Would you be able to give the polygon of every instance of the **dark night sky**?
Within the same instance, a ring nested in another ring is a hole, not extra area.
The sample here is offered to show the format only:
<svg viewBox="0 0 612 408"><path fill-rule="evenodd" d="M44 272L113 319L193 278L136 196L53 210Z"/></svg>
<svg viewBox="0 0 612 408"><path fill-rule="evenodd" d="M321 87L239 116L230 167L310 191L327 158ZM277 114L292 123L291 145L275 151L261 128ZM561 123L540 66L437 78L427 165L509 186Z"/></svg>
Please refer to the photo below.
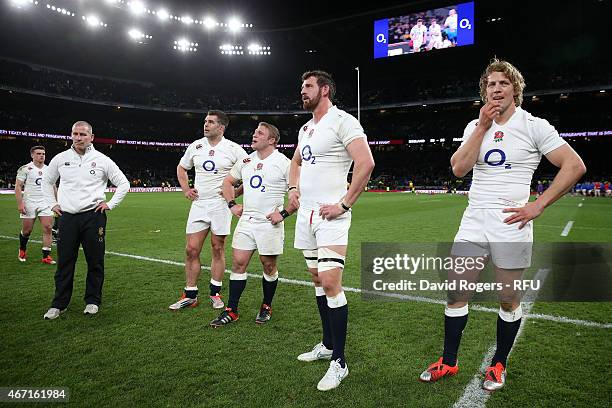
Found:
<svg viewBox="0 0 612 408"><path fill-rule="evenodd" d="M354 67L360 65L364 80L421 75L436 75L452 72L479 73L488 60L495 55L509 59L520 67L526 65L546 70L580 63L600 65L603 73L611 58L608 51L609 35L605 20L598 24L598 16L608 15L609 1L589 0L568 2L548 1L476 1L476 45L420 55L410 55L381 61L372 59L372 29L374 20L454 4L447 1L399 1L353 2L347 7L341 2L275 0L223 1L208 2L181 0L152 0L144 2L151 8L167 7L178 15L189 14L195 18L209 12L220 18L234 14L255 25L254 29L235 35L219 32L207 33L200 25L187 27L180 23L160 24L154 16L135 18L125 11L111 8L102 0L56 0L49 3L75 11L77 15L96 12L110 27L93 31L78 18L59 15L40 6L19 10L10 6L10 0L0 2L0 57L8 57L84 73L150 81L164 86L185 85L236 87L250 89L282 87L297 83L299 74L307 69L318 67L331 71L340 82L354 77ZM252 56L230 57L219 54L218 45L233 40L246 45L252 40L272 46L272 55L256 58ZM198 53L182 54L171 49L172 41L183 35L200 44ZM126 30L136 25L154 37L150 44L139 46L127 41ZM486 23L490 17L503 17L501 22ZM315 54L304 53L308 49L318 50Z"/></svg>

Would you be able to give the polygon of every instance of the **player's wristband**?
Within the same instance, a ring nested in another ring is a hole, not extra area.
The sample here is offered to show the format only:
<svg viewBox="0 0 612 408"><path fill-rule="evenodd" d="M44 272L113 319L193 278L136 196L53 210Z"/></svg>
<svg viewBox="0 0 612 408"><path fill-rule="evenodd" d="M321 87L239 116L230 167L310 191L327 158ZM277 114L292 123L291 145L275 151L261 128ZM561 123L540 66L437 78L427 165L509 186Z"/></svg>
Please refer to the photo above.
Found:
<svg viewBox="0 0 612 408"><path fill-rule="evenodd" d="M297 186L290 186L288 189L288 191L297 190Z"/></svg>
<svg viewBox="0 0 612 408"><path fill-rule="evenodd" d="M343 210L345 210L347 213L350 209L350 207L346 206L342 201L340 204Z"/></svg>
<svg viewBox="0 0 612 408"><path fill-rule="evenodd" d="M284 209L280 211L280 215L285 219L290 216L290 215L286 209Z"/></svg>
<svg viewBox="0 0 612 408"><path fill-rule="evenodd" d="M230 209L237 204L235 201L236 200L232 200L227 203L227 204Z"/></svg>

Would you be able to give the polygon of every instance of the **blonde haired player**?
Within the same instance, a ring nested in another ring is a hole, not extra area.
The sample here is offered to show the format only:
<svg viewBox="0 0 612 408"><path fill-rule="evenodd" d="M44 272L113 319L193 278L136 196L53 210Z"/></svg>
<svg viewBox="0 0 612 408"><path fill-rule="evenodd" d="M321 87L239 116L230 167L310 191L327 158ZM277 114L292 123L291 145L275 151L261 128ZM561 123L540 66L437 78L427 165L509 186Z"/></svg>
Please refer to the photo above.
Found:
<svg viewBox="0 0 612 408"><path fill-rule="evenodd" d="M465 129L462 143L451 159L452 172L459 178L473 170L468 206L463 215L452 251L453 256L485 256L492 261L497 278L503 282L521 279L524 269L530 266L533 237L531 221L567 192L587 170L579 156L559 135L555 128L545 120L532 115L521 108L525 83L520 72L510 62L493 59L480 77L480 94L484 103L478 119L470 122ZM505 386L507 358L515 339L522 320L520 293L504 290L499 293L500 301L497 323L497 348L482 385L485 390L494 391ZM421 374L420 381L434 382L446 376L454 375L458 372L457 355L462 333L467 323L468 311L467 297L450 292L445 311L444 354ZM550 187L535 201L529 202L531 179L543 155L560 169Z"/></svg>
<svg viewBox="0 0 612 408"><path fill-rule="evenodd" d="M272 310L271 306L278 282L277 257L283 253L284 237L284 220L298 208L290 206L282 208L288 187L290 160L276 149L280 136L278 129L269 123L261 122L255 130L252 137L252 147L254 151L248 158L236 163L223 182L223 195L232 213L240 219L234 231L232 244L233 252L232 272L230 278L228 307L215 319L209 324L213 327L220 327L239 319L238 304L242 293L246 286L246 269L255 250L258 251L263 270L262 282L263 298L258 315L255 320L257 324L264 324L271 318ZM243 181L244 195L244 206L236 203L234 185L241 180Z"/></svg>

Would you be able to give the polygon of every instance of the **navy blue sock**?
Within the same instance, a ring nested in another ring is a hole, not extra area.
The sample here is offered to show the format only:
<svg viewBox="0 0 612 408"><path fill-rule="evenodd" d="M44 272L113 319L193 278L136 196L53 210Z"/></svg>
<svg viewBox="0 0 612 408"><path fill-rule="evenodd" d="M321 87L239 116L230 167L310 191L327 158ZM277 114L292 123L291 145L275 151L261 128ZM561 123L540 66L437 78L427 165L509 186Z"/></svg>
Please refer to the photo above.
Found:
<svg viewBox="0 0 612 408"><path fill-rule="evenodd" d="M238 311L238 304L241 296L246 286L246 279L240 280L230 280L229 289L229 296L228 307L233 311L237 313Z"/></svg>
<svg viewBox="0 0 612 408"><path fill-rule="evenodd" d="M270 306L271 306L272 301L277 287L278 281L278 279L271 281L266 280L265 277L262 277L263 300L263 304Z"/></svg>
<svg viewBox="0 0 612 408"><path fill-rule="evenodd" d="M210 296L216 296L220 294L221 290L221 286L219 286L215 285L211 283L209 285L210 292Z"/></svg>
<svg viewBox="0 0 612 408"><path fill-rule="evenodd" d="M197 289L195 290L184 290L185 296L188 298L193 299L197 298L198 294L198 290Z"/></svg>
<svg viewBox="0 0 612 408"><path fill-rule="evenodd" d="M512 322L507 322L498 316L497 323L497 348L491 364L493 366L497 364L497 362L501 362L504 367L506 367L508 356L518 332L522 318Z"/></svg>
<svg viewBox="0 0 612 408"><path fill-rule="evenodd" d="M332 328L333 343L334 345L333 351L331 359L338 361L343 369L345 366L345 357L344 352L347 332L348 312L348 305L347 304L336 308L329 308L330 312L330 317Z"/></svg>
<svg viewBox="0 0 612 408"><path fill-rule="evenodd" d="M323 332L323 344L327 349L332 350L333 348L333 342L331 325L331 321L329 313L329 308L327 304L327 299L325 295L317 296L316 297L317 304L321 320Z"/></svg>
<svg viewBox="0 0 612 408"><path fill-rule="evenodd" d="M443 363L450 366L455 366L457 363L457 355L463 331L466 326L468 318L468 314L463 316L453 317L445 316L445 335L444 340Z"/></svg>
<svg viewBox="0 0 612 408"><path fill-rule="evenodd" d="M23 236L20 231L19 237L20 245L20 249L24 251L26 250L28 241L29 240L29 236L27 237Z"/></svg>

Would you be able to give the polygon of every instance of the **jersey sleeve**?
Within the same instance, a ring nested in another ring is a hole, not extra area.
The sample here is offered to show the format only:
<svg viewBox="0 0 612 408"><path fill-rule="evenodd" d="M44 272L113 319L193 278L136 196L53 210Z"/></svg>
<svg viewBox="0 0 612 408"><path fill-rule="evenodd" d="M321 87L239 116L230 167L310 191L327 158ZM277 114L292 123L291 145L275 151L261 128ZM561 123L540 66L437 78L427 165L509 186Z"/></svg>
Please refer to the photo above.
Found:
<svg viewBox="0 0 612 408"><path fill-rule="evenodd" d="M115 162L108 158L107 176L111 183L117 187L113 196L107 204L111 210L118 206L125 197L129 190L130 186L129 182L125 175L120 169Z"/></svg>
<svg viewBox="0 0 612 408"><path fill-rule="evenodd" d="M361 125L357 120L357 119L348 114L340 124L338 131L338 138L345 148L354 140L360 138L367 138Z"/></svg>
<svg viewBox="0 0 612 408"><path fill-rule="evenodd" d="M236 162L241 161L241 162L245 160L245 159L249 157L248 153L240 145L236 144L235 146Z"/></svg>
<svg viewBox="0 0 612 408"><path fill-rule="evenodd" d="M27 178L27 171L28 166L26 165L24 165L20 167L17 172L16 180L23 182L25 182Z"/></svg>
<svg viewBox="0 0 612 408"><path fill-rule="evenodd" d="M477 120L472 120L465 128L463 134L462 141L460 147L464 145L471 136L475 129L478 122Z"/></svg>
<svg viewBox="0 0 612 408"><path fill-rule="evenodd" d="M247 161L246 159L241 159L243 160L238 160L231 169L229 173L230 176L237 180L242 180L242 175L241 173Z"/></svg>
<svg viewBox="0 0 612 408"><path fill-rule="evenodd" d="M186 150L184 154L180 160L179 165L185 169L188 170L192 169L194 164L193 161L194 148L192 143Z"/></svg>
<svg viewBox="0 0 612 408"><path fill-rule="evenodd" d="M284 172L283 173L285 178L286 186L287 190L289 187L289 177L291 164L291 160L287 159L283 161L284 169L283 168Z"/></svg>
<svg viewBox="0 0 612 408"><path fill-rule="evenodd" d="M58 205L57 198L55 192L55 188L56 182L59 177L59 166L62 160L62 152L53 158L47 167L43 176L42 185L43 198L45 205L52 208L56 205Z"/></svg>
<svg viewBox="0 0 612 408"><path fill-rule="evenodd" d="M559 134L554 127L547 120L539 118L536 123L533 135L535 143L538 149L543 155L547 154L561 146L567 143Z"/></svg>

